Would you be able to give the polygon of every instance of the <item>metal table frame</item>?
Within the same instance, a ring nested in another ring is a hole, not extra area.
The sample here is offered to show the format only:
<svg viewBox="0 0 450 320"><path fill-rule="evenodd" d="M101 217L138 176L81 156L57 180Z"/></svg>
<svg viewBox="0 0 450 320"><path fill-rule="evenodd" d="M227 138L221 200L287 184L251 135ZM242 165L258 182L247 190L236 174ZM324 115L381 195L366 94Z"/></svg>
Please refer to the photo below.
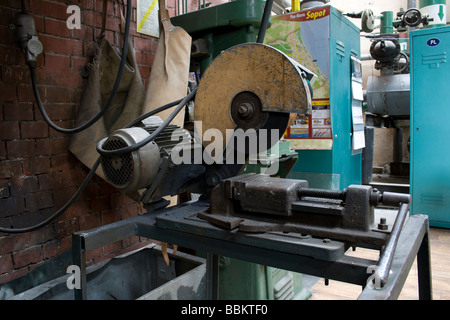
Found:
<svg viewBox="0 0 450 320"><path fill-rule="evenodd" d="M369 268L377 264L377 261L344 255L348 247L344 243L328 239L317 239L309 237L296 237L273 234L250 234L223 230L203 221L193 218L197 213L205 210L205 205L191 202L117 222L89 230L74 233L72 243L73 263L79 266L81 271L81 289L75 289L75 299L87 299L86 262L85 258L86 252L135 235L199 250L207 253L207 298L218 299L218 281L219 268L218 259L220 255L259 264L354 284L361 285L363 289L358 299L373 300L397 299L402 289L412 265L417 256L419 295L420 300L432 300L432 295L429 232L428 215L413 215L408 218L402 230L395 252L388 281L382 288L372 288L366 285L370 275Z"/></svg>

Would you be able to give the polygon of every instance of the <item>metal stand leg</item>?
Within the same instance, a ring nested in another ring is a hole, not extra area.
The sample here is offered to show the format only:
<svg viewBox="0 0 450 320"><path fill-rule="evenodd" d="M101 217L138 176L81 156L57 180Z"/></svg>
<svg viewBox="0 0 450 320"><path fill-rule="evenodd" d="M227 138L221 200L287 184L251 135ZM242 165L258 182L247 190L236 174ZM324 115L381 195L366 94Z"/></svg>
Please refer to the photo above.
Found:
<svg viewBox="0 0 450 320"><path fill-rule="evenodd" d="M72 246L73 264L80 268L80 288L74 288L74 295L75 300L87 300L87 293L86 288L87 284L86 275L86 264L85 259L84 238L79 234L72 234Z"/></svg>
<svg viewBox="0 0 450 320"><path fill-rule="evenodd" d="M218 300L219 296L219 285L218 287L219 279L219 256L211 253L207 253L206 269L207 275L207 296L209 300Z"/></svg>
<svg viewBox="0 0 450 320"><path fill-rule="evenodd" d="M427 229L418 252L417 259L418 276L419 294L419 300L432 300L432 278L430 257L429 230Z"/></svg>

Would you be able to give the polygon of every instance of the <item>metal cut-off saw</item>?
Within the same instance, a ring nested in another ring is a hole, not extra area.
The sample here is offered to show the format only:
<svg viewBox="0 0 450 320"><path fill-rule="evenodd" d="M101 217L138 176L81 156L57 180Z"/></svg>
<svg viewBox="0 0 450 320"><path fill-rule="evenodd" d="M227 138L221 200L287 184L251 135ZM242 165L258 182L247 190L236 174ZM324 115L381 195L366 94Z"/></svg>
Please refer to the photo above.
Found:
<svg viewBox="0 0 450 320"><path fill-rule="evenodd" d="M206 209L195 214L195 218L212 224L226 230L251 233L289 232L342 241L350 246L356 243L385 249L378 263L381 282L386 282L401 227L408 213L410 195L387 192L382 193L370 186L350 185L344 191L310 189L306 180L287 179L263 174L242 174L246 164L235 160L243 153L247 159L255 144L257 153L262 153L272 147L282 136L289 124L291 116L297 114L309 114L311 110L312 89L309 83L314 74L275 48L257 43L246 43L229 48L216 57L205 72L198 86L194 104L195 128L194 133L160 121L140 122L131 127L121 129L99 142L98 149L102 149L101 164L106 177L111 184L123 192L140 192L140 199L148 211L155 211L169 205L164 196L184 194L201 194L200 200L208 204ZM374 208L381 204L399 207L395 224L375 223ZM245 145L233 143L239 136L229 133L256 132L256 140L247 139ZM205 139L211 132L215 133L215 139ZM277 133L277 139L271 139L273 131ZM229 150L230 144L240 147ZM216 154L205 152L214 149Z"/></svg>

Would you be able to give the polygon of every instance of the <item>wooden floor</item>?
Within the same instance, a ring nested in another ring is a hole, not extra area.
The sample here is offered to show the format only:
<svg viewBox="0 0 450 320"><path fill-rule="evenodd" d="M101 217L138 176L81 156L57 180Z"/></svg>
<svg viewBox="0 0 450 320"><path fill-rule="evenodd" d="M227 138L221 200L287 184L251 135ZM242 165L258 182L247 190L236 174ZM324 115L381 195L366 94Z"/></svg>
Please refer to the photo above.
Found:
<svg viewBox="0 0 450 320"><path fill-rule="evenodd" d="M450 229L434 228L430 228L431 261L432 267L432 278L433 300L450 300ZM330 280L326 287L324 279L319 279L311 288L312 294L310 300L353 300L357 298L361 292L361 287L354 285L337 281ZM398 300L418 300L417 270L416 261L414 262ZM358 256L374 259L378 258L378 251L358 248Z"/></svg>

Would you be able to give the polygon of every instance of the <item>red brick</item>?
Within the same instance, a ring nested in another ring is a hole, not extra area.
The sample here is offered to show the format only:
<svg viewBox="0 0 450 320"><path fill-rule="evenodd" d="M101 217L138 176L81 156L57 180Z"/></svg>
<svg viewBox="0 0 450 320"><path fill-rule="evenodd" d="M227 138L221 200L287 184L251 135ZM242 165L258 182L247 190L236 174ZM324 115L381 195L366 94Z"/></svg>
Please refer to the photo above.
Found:
<svg viewBox="0 0 450 320"><path fill-rule="evenodd" d="M19 234L13 234L6 236L0 236L0 255L2 255L16 251L26 246L28 242L28 235L25 233L21 233Z"/></svg>
<svg viewBox="0 0 450 320"><path fill-rule="evenodd" d="M120 210L116 209L113 208L112 210L105 212L101 213L102 224L104 225L112 223L121 220Z"/></svg>
<svg viewBox="0 0 450 320"><path fill-rule="evenodd" d="M62 219L66 220L70 220L78 217L82 217L90 214L90 209L87 202L85 201L75 201L65 212L62 216ZM67 199L69 198L68 196ZM80 223L81 225L81 220Z"/></svg>
<svg viewBox="0 0 450 320"><path fill-rule="evenodd" d="M48 242L43 245L43 249L44 259L48 259L58 255L62 250L61 249L61 241L59 240L53 240Z"/></svg>
<svg viewBox="0 0 450 320"><path fill-rule="evenodd" d="M139 71L142 79L149 79L150 75L151 69L150 67L143 66L139 66Z"/></svg>
<svg viewBox="0 0 450 320"><path fill-rule="evenodd" d="M80 216L79 222L80 226L80 230L88 230L97 227L101 226L101 222L100 215L99 213L94 213L92 214L88 214L81 217Z"/></svg>
<svg viewBox="0 0 450 320"><path fill-rule="evenodd" d="M13 177L11 180L11 184L10 188L12 196L25 196L29 194L30 193L34 193L38 191L39 189L38 181L37 177L31 176L21 176L19 177Z"/></svg>
<svg viewBox="0 0 450 320"><path fill-rule="evenodd" d="M72 39L78 39L84 41L93 41L95 40L94 36L94 32L95 28L82 24L82 27L79 29L73 29L72 32Z"/></svg>
<svg viewBox="0 0 450 320"><path fill-rule="evenodd" d="M25 199L21 198L10 197L5 199L0 199L0 206L2 209L0 212L0 217L4 218L13 216L14 214L21 213L25 211L24 206L24 200Z"/></svg>
<svg viewBox="0 0 450 320"><path fill-rule="evenodd" d="M41 174L36 177L38 177L39 191L41 191L52 190L49 188L53 187L51 185L51 179L50 174Z"/></svg>
<svg viewBox="0 0 450 320"><path fill-rule="evenodd" d="M25 159L23 162L23 173L26 175L31 175L42 174L50 172L50 159L47 157L31 157L33 158Z"/></svg>
<svg viewBox="0 0 450 320"><path fill-rule="evenodd" d="M103 249L100 247L86 252L86 259L87 265L90 265L94 263L94 259L98 257L101 257ZM99 261L96 259L95 262Z"/></svg>
<svg viewBox="0 0 450 320"><path fill-rule="evenodd" d="M150 53L152 48L152 42L150 39L144 38L134 38L134 47L136 50L145 52Z"/></svg>
<svg viewBox="0 0 450 320"><path fill-rule="evenodd" d="M66 237L73 234L75 232L79 231L79 227L78 220L77 218L66 221L58 221L58 222L54 224L56 233L57 235L57 239L65 238Z"/></svg>
<svg viewBox="0 0 450 320"><path fill-rule="evenodd" d="M4 106L4 120L33 120L34 118L33 104L31 103L5 103Z"/></svg>
<svg viewBox="0 0 450 320"><path fill-rule="evenodd" d="M28 273L28 268L24 267L25 268L20 268L20 269L9 272L2 275L0 275L0 284L7 283Z"/></svg>
<svg viewBox="0 0 450 320"><path fill-rule="evenodd" d="M69 137L65 137L48 139L40 139L36 140L36 149L37 147L36 154L39 155L53 155L66 154L68 153L69 141Z"/></svg>
<svg viewBox="0 0 450 320"><path fill-rule="evenodd" d="M41 246L33 246L20 251L13 253L13 256L14 268L18 268L26 266L30 264L39 262L42 258L42 250Z"/></svg>
<svg viewBox="0 0 450 320"><path fill-rule="evenodd" d="M47 95L47 99L48 103L69 103L70 101L70 90L64 87L47 87L46 89Z"/></svg>
<svg viewBox="0 0 450 320"><path fill-rule="evenodd" d="M117 3L109 2L107 4L107 11L106 9L107 15L111 15L115 17L117 9L116 4ZM95 5L94 10L101 13L103 12L103 3L99 1L96 1Z"/></svg>
<svg viewBox="0 0 450 320"><path fill-rule="evenodd" d="M35 153L35 142L32 140L12 140L14 141L9 141L7 142L7 146L8 158L10 159L25 158L33 156Z"/></svg>
<svg viewBox="0 0 450 320"><path fill-rule="evenodd" d="M0 126L0 139L3 140L9 140L18 139L20 138L19 127L19 122L17 121L3 121Z"/></svg>
<svg viewBox="0 0 450 320"><path fill-rule="evenodd" d="M70 37L71 35L71 30L67 27L66 20L57 20L47 17L45 17L45 33L52 35L54 35L64 37Z"/></svg>
<svg viewBox="0 0 450 320"><path fill-rule="evenodd" d="M57 55L47 52L44 54L45 60L45 66L42 68L37 70L37 82L48 85L63 87L72 85L72 78L70 66L70 57L62 55Z"/></svg>
<svg viewBox="0 0 450 320"><path fill-rule="evenodd" d="M120 241L118 241L104 246L103 249L103 253L105 254L117 252L124 248L122 248L122 242Z"/></svg>
<svg viewBox="0 0 450 320"><path fill-rule="evenodd" d="M33 90L31 86L32 85L18 85L17 88L17 100L20 102L33 102L33 104L36 100ZM38 91L42 102L45 102L45 88L39 85L39 81L37 85L38 87Z"/></svg>
<svg viewBox="0 0 450 320"><path fill-rule="evenodd" d="M63 2L59 3L51 2L47 0L42 0L40 1L30 1L30 5L29 10L35 15L42 15L44 16L62 20L66 21L69 16L66 12L67 8L67 4Z"/></svg>
<svg viewBox="0 0 450 320"><path fill-rule="evenodd" d="M8 272L12 270L13 268L12 258L10 254L6 255L0 256L0 274Z"/></svg>
<svg viewBox="0 0 450 320"><path fill-rule="evenodd" d="M100 198L95 198L91 199L91 210L94 212L101 212L106 211L112 209L111 206L111 201L109 197L102 197Z"/></svg>
<svg viewBox="0 0 450 320"><path fill-rule="evenodd" d="M9 178L19 175L22 173L22 162L19 160L13 159L15 160L11 160L1 161L0 164L0 179Z"/></svg>
<svg viewBox="0 0 450 320"><path fill-rule="evenodd" d="M77 39L61 38L49 35L43 35L39 37L46 52L59 54L64 55L69 55L82 56L83 50L82 42Z"/></svg>
<svg viewBox="0 0 450 320"><path fill-rule="evenodd" d="M17 101L16 86L15 84L1 83L0 84L0 92L2 93L1 100L4 102L12 102Z"/></svg>
<svg viewBox="0 0 450 320"><path fill-rule="evenodd" d="M5 160L7 159L6 142L2 141L0 141L0 160Z"/></svg>
<svg viewBox="0 0 450 320"><path fill-rule="evenodd" d="M49 208L53 207L53 201L52 192L50 191L40 191L42 192L32 193L27 195L25 199L25 209L30 212L35 211L41 209Z"/></svg>
<svg viewBox="0 0 450 320"><path fill-rule="evenodd" d="M102 22L102 18L101 13L92 12L92 11L83 10L81 13L82 17L82 23L84 27L89 26L100 28L101 28Z"/></svg>
<svg viewBox="0 0 450 320"><path fill-rule="evenodd" d="M25 60L21 48L18 46L0 46L0 63L7 65L23 65Z"/></svg>
<svg viewBox="0 0 450 320"><path fill-rule="evenodd" d="M42 121L24 121L20 123L21 134L21 138L23 139L40 138L45 138L49 136L49 127L47 123L48 122Z"/></svg>
<svg viewBox="0 0 450 320"><path fill-rule="evenodd" d="M120 19L117 17L111 17L111 16L106 19L106 30L110 30L119 32L120 30Z"/></svg>
<svg viewBox="0 0 450 320"><path fill-rule="evenodd" d="M51 156L51 167L53 171L69 171L73 168L74 162L73 156L67 154L63 155Z"/></svg>
<svg viewBox="0 0 450 320"><path fill-rule="evenodd" d="M0 180L0 198L8 198L10 195L9 180Z"/></svg>
<svg viewBox="0 0 450 320"><path fill-rule="evenodd" d="M59 120L74 120L76 115L75 110L75 106L70 104L59 104L47 103L43 106L49 118L59 126L64 128L65 123L60 123ZM35 110L35 116L36 120L44 120L40 110ZM69 97L70 100L70 94ZM69 127L71 126L66 126Z"/></svg>
<svg viewBox="0 0 450 320"><path fill-rule="evenodd" d="M152 65L155 57L154 54L150 53L142 52L137 51L139 52L136 52L136 61L138 65L141 65L149 67Z"/></svg>
<svg viewBox="0 0 450 320"><path fill-rule="evenodd" d="M45 226L38 229L34 231L29 232L28 235L29 240L28 241L28 245L31 246L45 243L55 238L55 233L52 225L50 224L49 224ZM53 209L52 212L53 214Z"/></svg>
<svg viewBox="0 0 450 320"><path fill-rule="evenodd" d="M30 84L31 79L28 67L23 65L3 65L1 71L2 72L1 76L3 81L9 83L13 83Z"/></svg>
<svg viewBox="0 0 450 320"><path fill-rule="evenodd" d="M139 208L138 204L137 204L133 206L129 206L121 208L122 218L122 219L126 219L138 216L139 214Z"/></svg>

